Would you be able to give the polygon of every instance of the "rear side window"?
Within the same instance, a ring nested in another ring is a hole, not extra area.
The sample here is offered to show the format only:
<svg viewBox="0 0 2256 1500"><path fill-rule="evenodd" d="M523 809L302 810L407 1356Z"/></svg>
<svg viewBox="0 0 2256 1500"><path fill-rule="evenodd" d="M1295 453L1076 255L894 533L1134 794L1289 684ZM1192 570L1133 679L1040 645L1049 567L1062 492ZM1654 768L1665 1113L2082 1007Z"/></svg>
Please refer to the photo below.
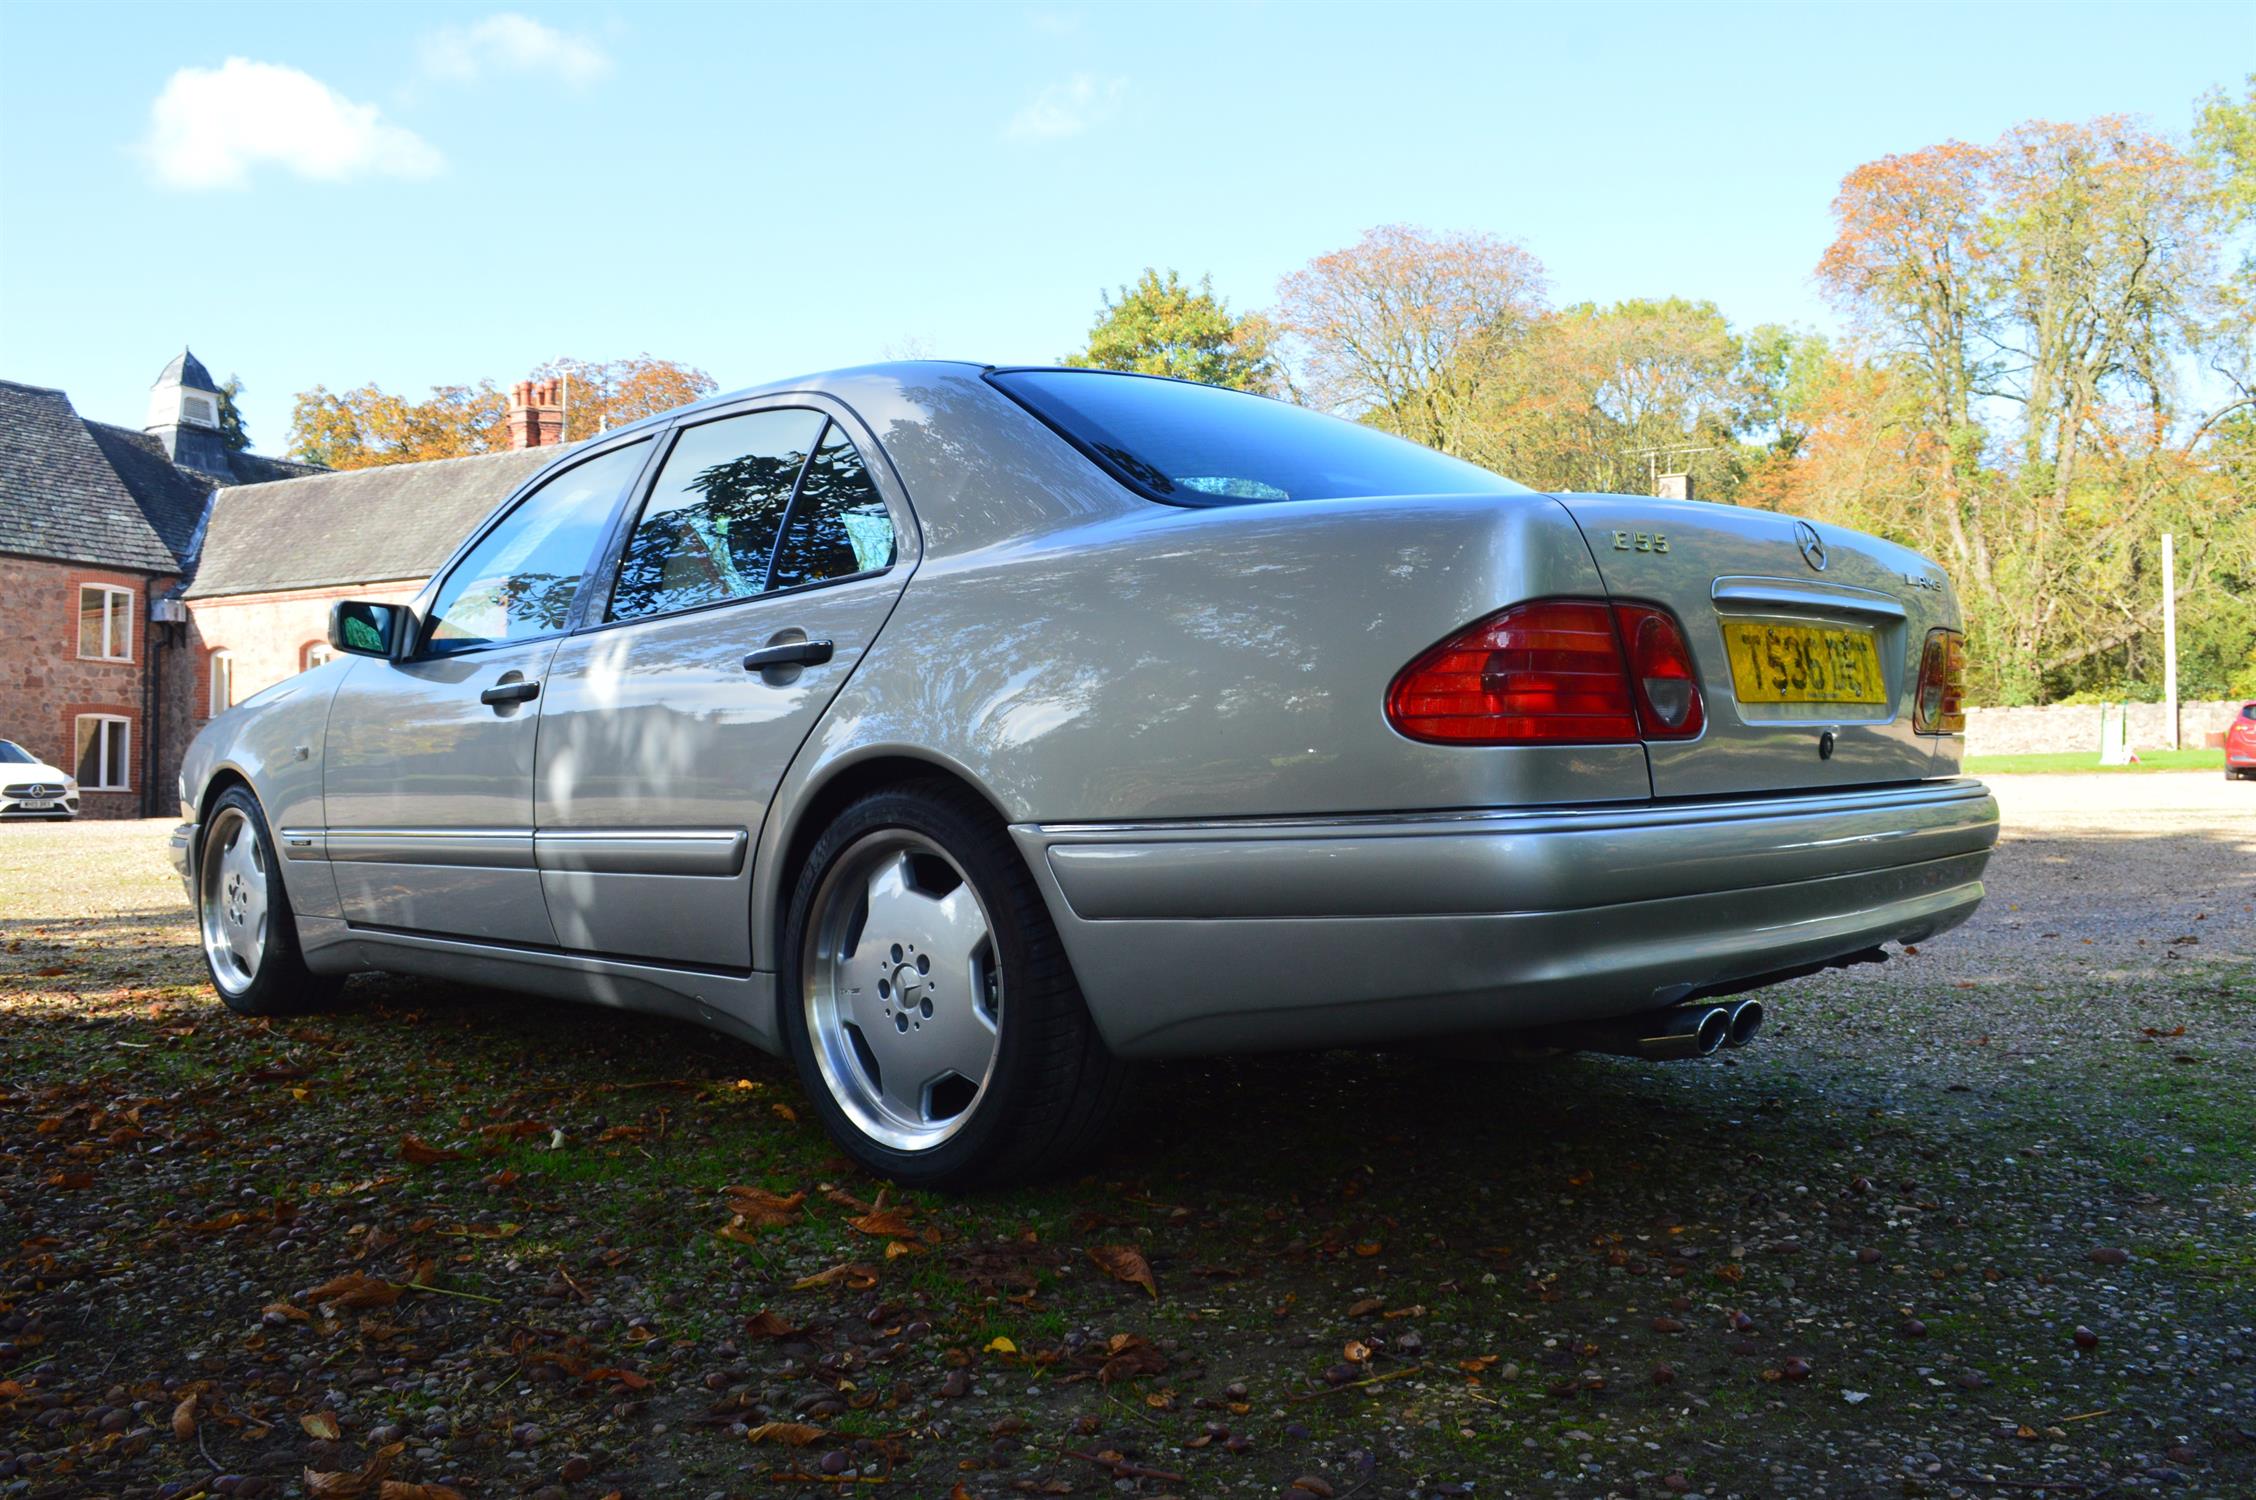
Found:
<svg viewBox="0 0 2256 1500"><path fill-rule="evenodd" d="M801 474L826 422L822 414L801 408L753 413L693 426L682 433L658 476L625 550L608 617L615 620L663 614L763 592L778 533Z"/></svg>
<svg viewBox="0 0 2256 1500"><path fill-rule="evenodd" d="M1039 369L993 372L988 378L1124 483L1151 498L1175 504L1218 505L1282 501L1473 493L1531 493L1526 488L1484 469L1366 426L1263 397L1187 382L1112 372Z"/></svg>
<svg viewBox="0 0 2256 1500"><path fill-rule="evenodd" d="M777 550L769 585L770 589L782 589L884 569L894 560L895 544L891 519L856 447L834 422L828 429L809 464Z"/></svg>

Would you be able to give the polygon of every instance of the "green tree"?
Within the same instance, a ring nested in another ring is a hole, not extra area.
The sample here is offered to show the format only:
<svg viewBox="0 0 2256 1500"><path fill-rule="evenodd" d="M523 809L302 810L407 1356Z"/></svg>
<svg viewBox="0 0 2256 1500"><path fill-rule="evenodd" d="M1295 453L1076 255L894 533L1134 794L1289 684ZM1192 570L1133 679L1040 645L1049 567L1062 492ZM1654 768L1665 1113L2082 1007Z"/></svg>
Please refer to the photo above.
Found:
<svg viewBox="0 0 2256 1500"><path fill-rule="evenodd" d="M232 373L219 389L219 420L223 441L230 452L246 452L252 446L240 410L238 399L245 388L239 376Z"/></svg>
<svg viewBox="0 0 2256 1500"><path fill-rule="evenodd" d="M1068 366L1117 370L1172 377L1266 394L1278 386L1273 330L1260 315L1234 316L1212 289L1211 276L1202 277L1196 285L1184 282L1175 271L1146 268L1134 286L1121 286L1117 299L1105 294L1084 350L1061 361Z"/></svg>

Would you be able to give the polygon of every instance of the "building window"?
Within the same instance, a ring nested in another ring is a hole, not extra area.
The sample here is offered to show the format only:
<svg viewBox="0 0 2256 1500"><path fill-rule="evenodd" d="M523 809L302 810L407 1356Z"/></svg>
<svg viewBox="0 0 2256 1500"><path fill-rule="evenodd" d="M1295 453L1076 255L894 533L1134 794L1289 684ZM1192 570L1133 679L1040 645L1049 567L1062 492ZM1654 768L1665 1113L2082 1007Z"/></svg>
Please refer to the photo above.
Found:
<svg viewBox="0 0 2256 1500"><path fill-rule="evenodd" d="M215 716L233 706L235 702L233 675L233 658L230 651L216 650L211 654L209 669L209 693L208 714Z"/></svg>
<svg viewBox="0 0 2256 1500"><path fill-rule="evenodd" d="M336 654L334 648L325 642L312 642L305 646L303 652L303 666L307 671L334 659Z"/></svg>
<svg viewBox="0 0 2256 1500"><path fill-rule="evenodd" d="M82 790L113 791L129 790L130 740L131 722L123 716L95 714L78 716L75 721L77 778Z"/></svg>
<svg viewBox="0 0 2256 1500"><path fill-rule="evenodd" d="M81 586L79 593L79 654L81 658L120 661L130 660L132 645L133 592L129 589L89 584Z"/></svg>

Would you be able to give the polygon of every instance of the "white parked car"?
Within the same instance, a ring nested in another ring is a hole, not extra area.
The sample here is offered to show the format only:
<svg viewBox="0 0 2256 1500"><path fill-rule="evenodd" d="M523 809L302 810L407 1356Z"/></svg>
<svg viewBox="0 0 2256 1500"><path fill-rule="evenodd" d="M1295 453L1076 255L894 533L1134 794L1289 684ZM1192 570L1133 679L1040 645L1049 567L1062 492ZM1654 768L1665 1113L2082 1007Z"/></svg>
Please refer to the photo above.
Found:
<svg viewBox="0 0 2256 1500"><path fill-rule="evenodd" d="M77 780L61 769L43 761L12 740L0 739L0 820L37 818L64 819L75 817L79 809L79 786Z"/></svg>

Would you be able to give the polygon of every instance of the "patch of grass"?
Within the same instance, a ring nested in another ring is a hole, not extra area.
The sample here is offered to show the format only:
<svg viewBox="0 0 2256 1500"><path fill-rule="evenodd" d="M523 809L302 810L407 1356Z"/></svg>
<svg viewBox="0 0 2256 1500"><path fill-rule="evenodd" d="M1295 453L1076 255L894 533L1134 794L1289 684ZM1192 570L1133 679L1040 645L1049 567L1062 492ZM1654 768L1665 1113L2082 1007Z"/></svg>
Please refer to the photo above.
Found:
<svg viewBox="0 0 2256 1500"><path fill-rule="evenodd" d="M2124 773L2175 771L2222 770L2226 762L2223 749L2140 750L2138 763L2125 766L2102 766L2096 751L1966 756L1963 766L1966 775Z"/></svg>

